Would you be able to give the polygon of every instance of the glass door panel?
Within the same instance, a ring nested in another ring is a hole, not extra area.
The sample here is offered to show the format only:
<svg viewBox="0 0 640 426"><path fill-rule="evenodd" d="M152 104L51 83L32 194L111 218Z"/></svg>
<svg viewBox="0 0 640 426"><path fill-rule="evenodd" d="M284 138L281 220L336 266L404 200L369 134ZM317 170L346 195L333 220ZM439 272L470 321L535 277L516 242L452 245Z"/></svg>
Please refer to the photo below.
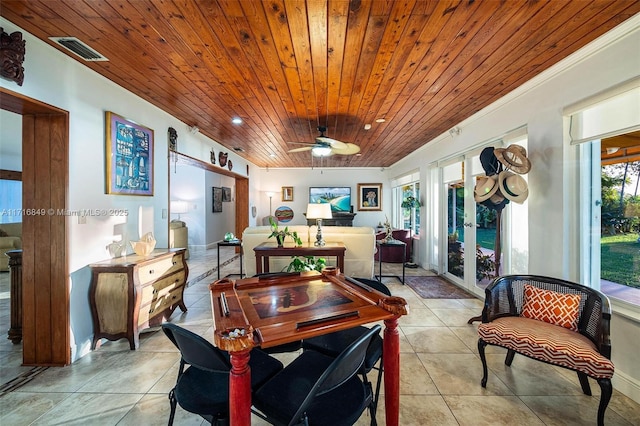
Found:
<svg viewBox="0 0 640 426"><path fill-rule="evenodd" d="M463 245L464 241L464 181L452 182L447 184L447 249L447 272L461 279L464 279L464 249Z"/></svg>

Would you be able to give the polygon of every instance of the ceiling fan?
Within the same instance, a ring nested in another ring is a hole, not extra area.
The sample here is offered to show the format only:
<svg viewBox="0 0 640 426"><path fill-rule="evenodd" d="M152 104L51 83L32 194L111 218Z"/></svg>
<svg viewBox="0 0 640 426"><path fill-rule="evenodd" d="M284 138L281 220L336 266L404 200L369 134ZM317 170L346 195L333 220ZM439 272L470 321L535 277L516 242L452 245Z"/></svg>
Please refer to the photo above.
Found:
<svg viewBox="0 0 640 426"><path fill-rule="evenodd" d="M324 133L328 129L324 126L318 126L318 130L321 134L316 137L314 143L304 143L290 142L291 144L306 145L303 147L297 148L287 151L291 153L308 151L310 150L313 156L320 157L326 157L334 154L343 155L352 155L360 152L360 147L354 144L340 141L327 137Z"/></svg>

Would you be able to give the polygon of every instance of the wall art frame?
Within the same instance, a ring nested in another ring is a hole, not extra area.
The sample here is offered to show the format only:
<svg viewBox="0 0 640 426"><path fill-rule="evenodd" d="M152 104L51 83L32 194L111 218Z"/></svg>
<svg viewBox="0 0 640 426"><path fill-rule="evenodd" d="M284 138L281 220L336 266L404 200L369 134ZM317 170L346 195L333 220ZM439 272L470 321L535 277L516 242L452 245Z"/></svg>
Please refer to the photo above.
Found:
<svg viewBox="0 0 640 426"><path fill-rule="evenodd" d="M291 186L283 186L282 189L281 196L282 194L281 200L284 202L290 202L294 201L294 196L293 187Z"/></svg>
<svg viewBox="0 0 640 426"><path fill-rule="evenodd" d="M382 211L382 183L358 183L358 202L357 206L359 211Z"/></svg>
<svg viewBox="0 0 640 426"><path fill-rule="evenodd" d="M222 202L231 202L232 200L231 192L231 188L227 187L222 187Z"/></svg>
<svg viewBox="0 0 640 426"><path fill-rule="evenodd" d="M154 186L154 131L147 127L140 125L108 110L105 115L106 143L106 194L153 196Z"/></svg>
<svg viewBox="0 0 640 426"><path fill-rule="evenodd" d="M212 212L214 213L223 212L222 205L223 189L219 187L212 187Z"/></svg>

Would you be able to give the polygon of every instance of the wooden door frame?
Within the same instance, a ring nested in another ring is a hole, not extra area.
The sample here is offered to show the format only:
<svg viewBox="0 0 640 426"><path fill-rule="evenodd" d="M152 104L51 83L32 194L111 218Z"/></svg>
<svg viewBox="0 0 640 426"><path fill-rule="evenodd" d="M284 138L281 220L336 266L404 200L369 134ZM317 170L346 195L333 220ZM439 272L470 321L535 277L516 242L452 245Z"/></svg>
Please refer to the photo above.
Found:
<svg viewBox="0 0 640 426"><path fill-rule="evenodd" d="M22 115L22 161L23 195L22 206L24 213L22 223L23 258L23 365L36 366L59 366L71 364L69 272L67 259L68 245L66 216L61 212L67 210L68 201L69 151L69 113L53 106L0 87L0 109Z"/></svg>

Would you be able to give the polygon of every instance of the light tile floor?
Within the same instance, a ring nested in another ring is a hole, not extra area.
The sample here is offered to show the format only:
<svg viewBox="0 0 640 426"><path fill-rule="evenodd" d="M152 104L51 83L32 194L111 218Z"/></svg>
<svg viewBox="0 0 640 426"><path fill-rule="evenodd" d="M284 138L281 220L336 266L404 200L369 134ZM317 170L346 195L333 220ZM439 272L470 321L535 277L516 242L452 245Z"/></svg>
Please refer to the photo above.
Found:
<svg viewBox="0 0 640 426"><path fill-rule="evenodd" d="M467 320L481 312L482 301L475 299L421 299L408 287L389 277L384 280L394 294L406 298L411 312L400 320L401 344L401 390L400 425L587 425L595 423L600 388L592 381L593 397L583 396L576 374L517 355L511 368L504 366L504 350L494 347L487 348L490 371L487 389L480 387L481 365L477 352L477 325L467 325ZM35 370L29 367L20 367L21 345L12 345L7 339L0 339L1 383L5 383L0 389L0 425L59 425L63 424L120 425L165 425L168 419L169 407L167 396L176 379L180 355L162 332L151 331L141 334L139 350L130 352L127 341L106 342L97 350L66 367ZM213 332L207 284L218 276L210 273L217 264L216 249L205 252L191 252L189 285L185 292L186 313L176 312L170 320L210 339ZM615 390L605 418L606 425L640 425L640 406ZM8 330L8 274L0 274L0 330ZM178 408L175 425L206 425L201 418ZM236 259L221 268L222 275L239 272L239 263ZM25 382L11 390L5 385L20 373ZM222 248L221 264L234 257L233 248ZM400 265L383 264L383 274L395 274ZM407 275L431 275L423 269L407 269ZM384 405L381 400L378 419L384 425ZM365 413L357 424L369 425L369 416ZM290 360L295 353L282 355L283 362ZM264 425L261 420L254 417L253 424ZM25 372L32 372L32 379L24 378Z"/></svg>

